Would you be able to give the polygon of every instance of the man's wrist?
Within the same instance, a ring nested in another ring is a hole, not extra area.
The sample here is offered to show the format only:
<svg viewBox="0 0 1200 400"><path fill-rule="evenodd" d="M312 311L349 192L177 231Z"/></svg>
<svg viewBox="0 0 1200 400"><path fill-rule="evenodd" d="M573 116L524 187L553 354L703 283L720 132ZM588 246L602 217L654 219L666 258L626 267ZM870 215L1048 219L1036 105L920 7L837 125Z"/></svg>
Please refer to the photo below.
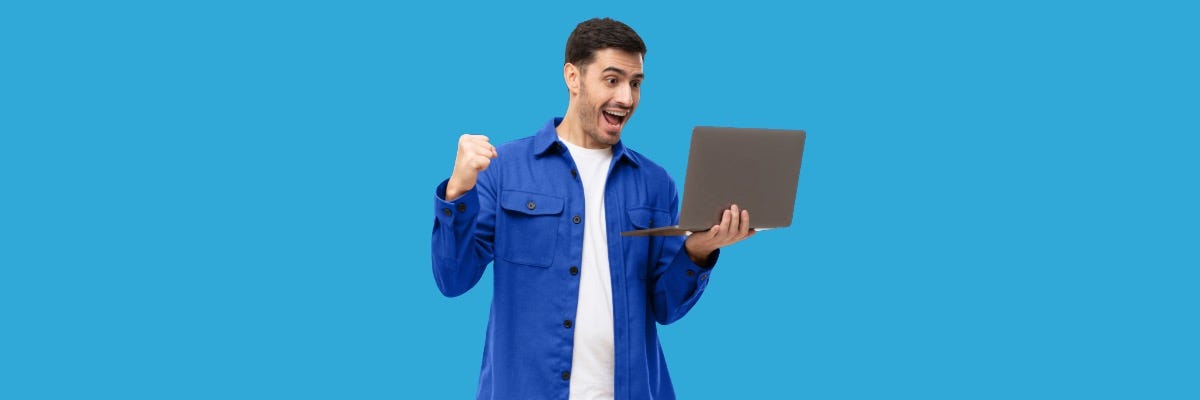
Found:
<svg viewBox="0 0 1200 400"><path fill-rule="evenodd" d="M447 183L444 195L447 202L452 202L456 200L471 189L473 185L468 186L456 181L455 177L451 177Z"/></svg>
<svg viewBox="0 0 1200 400"><path fill-rule="evenodd" d="M716 249L695 249L692 245L690 240L686 240L684 246L685 250L692 261L697 265L702 265L706 263L711 253Z"/></svg>

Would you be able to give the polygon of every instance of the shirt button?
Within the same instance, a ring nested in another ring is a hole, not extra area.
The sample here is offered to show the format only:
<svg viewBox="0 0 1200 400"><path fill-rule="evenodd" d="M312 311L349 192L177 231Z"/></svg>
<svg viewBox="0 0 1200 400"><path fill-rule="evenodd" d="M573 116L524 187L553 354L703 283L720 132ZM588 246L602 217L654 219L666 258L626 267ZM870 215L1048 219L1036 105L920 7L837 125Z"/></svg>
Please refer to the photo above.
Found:
<svg viewBox="0 0 1200 400"><path fill-rule="evenodd" d="M452 212L450 208L443 208L443 214L447 216L451 216L452 214Z"/></svg>
<svg viewBox="0 0 1200 400"><path fill-rule="evenodd" d="M688 270L687 269L686 274L689 277L693 277L695 274L696 273L692 270Z"/></svg>
<svg viewBox="0 0 1200 400"><path fill-rule="evenodd" d="M577 175L578 175L576 170L571 170L570 172L572 177L577 177Z"/></svg>
<svg viewBox="0 0 1200 400"><path fill-rule="evenodd" d="M531 201L529 201L526 206L529 210L533 210L537 207L536 206L535 202Z"/></svg>
<svg viewBox="0 0 1200 400"><path fill-rule="evenodd" d="M570 372L566 371L562 372L561 376L563 381L569 380L570 376Z"/></svg>
<svg viewBox="0 0 1200 400"><path fill-rule="evenodd" d="M461 203L457 205L457 210L460 212L465 212L467 208L466 204Z"/></svg>
<svg viewBox="0 0 1200 400"><path fill-rule="evenodd" d="M578 275L579 271L578 267L574 266L571 266L569 269L569 273L572 275Z"/></svg>
<svg viewBox="0 0 1200 400"><path fill-rule="evenodd" d="M564 320L563 324L564 328L571 328L572 326L572 321L568 319L566 320Z"/></svg>
<svg viewBox="0 0 1200 400"><path fill-rule="evenodd" d="M577 215L575 216L574 216L572 220L575 224L579 224L581 221L581 217Z"/></svg>

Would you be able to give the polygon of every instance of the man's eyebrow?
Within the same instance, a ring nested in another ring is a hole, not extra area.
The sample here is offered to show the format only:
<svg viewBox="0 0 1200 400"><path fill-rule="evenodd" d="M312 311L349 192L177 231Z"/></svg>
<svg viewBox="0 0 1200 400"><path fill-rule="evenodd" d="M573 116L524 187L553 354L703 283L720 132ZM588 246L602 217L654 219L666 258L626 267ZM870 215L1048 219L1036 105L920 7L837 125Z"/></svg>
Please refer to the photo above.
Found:
<svg viewBox="0 0 1200 400"><path fill-rule="evenodd" d="M614 72L623 77L628 76L628 74L625 70L612 66L608 66L601 71L604 72ZM645 77L644 73L638 73L633 75L635 79L644 79Z"/></svg>

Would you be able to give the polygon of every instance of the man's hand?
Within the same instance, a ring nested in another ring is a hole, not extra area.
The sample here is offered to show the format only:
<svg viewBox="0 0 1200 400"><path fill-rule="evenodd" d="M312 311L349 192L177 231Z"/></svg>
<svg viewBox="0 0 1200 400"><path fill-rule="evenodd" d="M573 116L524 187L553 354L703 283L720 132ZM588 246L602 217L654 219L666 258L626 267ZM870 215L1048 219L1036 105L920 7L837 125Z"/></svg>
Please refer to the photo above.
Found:
<svg viewBox="0 0 1200 400"><path fill-rule="evenodd" d="M445 196L445 201L454 201L474 187L479 173L487 169L492 159L498 157L495 147L490 144L488 137L481 135L464 134L459 138L457 154L452 174L447 184Z"/></svg>
<svg viewBox="0 0 1200 400"><path fill-rule="evenodd" d="M740 210L736 204L729 209L724 211L720 224L715 225L705 232L700 232L690 235L685 242L685 248L692 260L698 265L703 265L707 260L709 255L717 249L731 245L754 235L756 231L750 230L750 219L748 210Z"/></svg>

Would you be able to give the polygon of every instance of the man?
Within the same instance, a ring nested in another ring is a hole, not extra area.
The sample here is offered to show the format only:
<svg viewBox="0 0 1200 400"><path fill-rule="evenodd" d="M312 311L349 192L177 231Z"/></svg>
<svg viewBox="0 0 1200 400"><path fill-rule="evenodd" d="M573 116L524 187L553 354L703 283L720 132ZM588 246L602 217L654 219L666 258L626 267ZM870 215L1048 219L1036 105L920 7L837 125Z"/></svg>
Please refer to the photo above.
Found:
<svg viewBox="0 0 1200 400"><path fill-rule="evenodd" d="M607 18L581 22L568 38L563 75L570 96L565 116L551 120L533 136L493 148L486 136L461 135L452 175L436 189L432 251L433 273L439 288L448 297L458 296L476 285L488 263L494 261L494 292L477 395L481 399L669 399L675 398L654 323L669 324L686 315L702 294L721 248L751 236L748 212L733 205L711 230L684 237L621 237L620 232L676 224L679 201L676 186L664 169L622 144L619 137L638 106L646 48L640 37L626 24Z"/></svg>

